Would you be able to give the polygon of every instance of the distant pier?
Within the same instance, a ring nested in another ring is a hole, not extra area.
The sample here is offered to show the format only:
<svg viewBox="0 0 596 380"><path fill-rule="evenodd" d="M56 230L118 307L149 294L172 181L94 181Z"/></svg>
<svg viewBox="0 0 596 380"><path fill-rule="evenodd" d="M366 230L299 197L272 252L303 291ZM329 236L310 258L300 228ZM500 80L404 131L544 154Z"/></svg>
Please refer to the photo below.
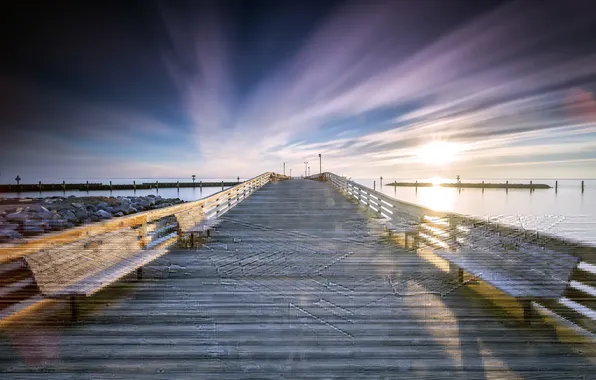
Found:
<svg viewBox="0 0 596 380"><path fill-rule="evenodd" d="M187 188L218 187L229 187L234 186L240 183L240 180L231 182L229 181L215 181L205 182L201 181L191 182L158 182L160 181L139 183L133 182L132 184L92 183L87 182L85 183L44 183L40 182L36 184L0 184L0 193L34 192L47 191L71 191L75 190L88 191L132 190L170 188Z"/></svg>
<svg viewBox="0 0 596 380"><path fill-rule="evenodd" d="M468 188L491 189L532 189L530 190L539 189L548 189L552 187L545 184L532 183L528 184L512 183L462 183L464 182L456 183L443 183L435 185L435 184L428 182L395 182L387 184L387 186L404 187L431 187L436 186L454 188Z"/></svg>

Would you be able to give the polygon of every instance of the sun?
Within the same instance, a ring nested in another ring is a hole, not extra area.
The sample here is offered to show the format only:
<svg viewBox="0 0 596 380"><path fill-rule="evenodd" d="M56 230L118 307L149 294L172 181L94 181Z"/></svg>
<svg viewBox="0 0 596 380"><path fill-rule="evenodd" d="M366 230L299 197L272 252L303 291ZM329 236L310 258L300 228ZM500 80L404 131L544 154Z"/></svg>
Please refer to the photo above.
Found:
<svg viewBox="0 0 596 380"><path fill-rule="evenodd" d="M419 147L416 154L419 161L429 165L441 166L457 160L461 151L461 145L457 143L444 141L434 141Z"/></svg>
<svg viewBox="0 0 596 380"><path fill-rule="evenodd" d="M439 176L435 176L430 178L430 182L431 182L433 186L438 186L445 182L445 180Z"/></svg>

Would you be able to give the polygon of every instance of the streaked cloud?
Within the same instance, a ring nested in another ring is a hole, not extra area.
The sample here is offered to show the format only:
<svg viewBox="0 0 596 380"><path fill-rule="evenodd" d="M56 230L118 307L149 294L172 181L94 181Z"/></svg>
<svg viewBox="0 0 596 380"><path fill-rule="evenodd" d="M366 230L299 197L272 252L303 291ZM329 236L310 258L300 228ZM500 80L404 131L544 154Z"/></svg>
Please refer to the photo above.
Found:
<svg viewBox="0 0 596 380"><path fill-rule="evenodd" d="M246 63L238 56L233 21L215 1L199 11L179 12L165 6L159 10L170 43L155 60L166 68L181 97L184 123L177 123L126 105L106 104L33 89L27 101L37 114L15 117L11 140L26 142L21 151L37 150L25 158L14 145L5 148L1 158L17 157L23 171L47 155L54 155L55 165L68 165L68 156L89 158L89 170L107 172L112 164L126 175L183 176L190 172L206 176L251 176L267 170L281 170L282 161L299 174L308 160L318 169L318 153L323 154L324 168L356 177L385 175L408 177L435 175L438 170L468 176L491 177L507 169L516 176L532 176L540 162L555 166L554 176L566 176L570 171L582 177L596 177L596 109L593 82L596 72L596 51L588 35L596 23L596 14L590 1L545 1L538 7L530 2L510 2L484 12L458 17L449 2L438 1L428 8L420 3L390 1L348 2L306 34L299 49L275 64L246 91L239 92L238 73ZM421 149L436 140L458 145L458 159L439 168L420 159ZM259 26L264 36L275 32L280 20L272 20ZM441 21L450 17L460 19L456 26ZM44 148L42 138L52 142ZM566 165L565 170L555 171L559 165Z"/></svg>

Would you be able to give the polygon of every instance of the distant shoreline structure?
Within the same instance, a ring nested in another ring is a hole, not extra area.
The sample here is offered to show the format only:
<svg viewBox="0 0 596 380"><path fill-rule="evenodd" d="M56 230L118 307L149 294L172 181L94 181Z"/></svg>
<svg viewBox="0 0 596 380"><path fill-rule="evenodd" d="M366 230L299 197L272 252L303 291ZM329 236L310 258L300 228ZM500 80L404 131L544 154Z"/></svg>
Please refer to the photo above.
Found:
<svg viewBox="0 0 596 380"><path fill-rule="evenodd" d="M436 186L454 188L470 188L493 189L548 189L553 188L549 185L545 184L532 184L510 183L466 183L462 182L458 183L446 183L434 184L430 182L393 182L385 185L387 186L404 187L431 187Z"/></svg>
<svg viewBox="0 0 596 380"><path fill-rule="evenodd" d="M13 193L30 192L53 191L67 191L78 190L82 191L131 190L154 189L173 188L192 188L215 187L229 187L234 186L240 183L239 177L236 181L231 181L203 182L202 180L194 182L158 182L160 181L137 183L134 180L132 184L112 184L96 183L64 183L59 184L55 183L45 184L40 181L38 184L0 184L0 193Z"/></svg>

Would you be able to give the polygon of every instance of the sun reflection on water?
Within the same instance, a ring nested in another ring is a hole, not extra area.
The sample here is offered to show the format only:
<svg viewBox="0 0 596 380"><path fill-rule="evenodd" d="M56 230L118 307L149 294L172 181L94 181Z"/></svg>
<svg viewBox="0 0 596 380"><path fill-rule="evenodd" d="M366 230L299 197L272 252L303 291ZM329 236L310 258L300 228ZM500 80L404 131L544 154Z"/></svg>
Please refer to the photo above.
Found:
<svg viewBox="0 0 596 380"><path fill-rule="evenodd" d="M423 188L418 188L417 193L418 203L425 207L427 207L437 211L453 211L455 203L456 192L456 188L446 188L435 185L435 186Z"/></svg>

